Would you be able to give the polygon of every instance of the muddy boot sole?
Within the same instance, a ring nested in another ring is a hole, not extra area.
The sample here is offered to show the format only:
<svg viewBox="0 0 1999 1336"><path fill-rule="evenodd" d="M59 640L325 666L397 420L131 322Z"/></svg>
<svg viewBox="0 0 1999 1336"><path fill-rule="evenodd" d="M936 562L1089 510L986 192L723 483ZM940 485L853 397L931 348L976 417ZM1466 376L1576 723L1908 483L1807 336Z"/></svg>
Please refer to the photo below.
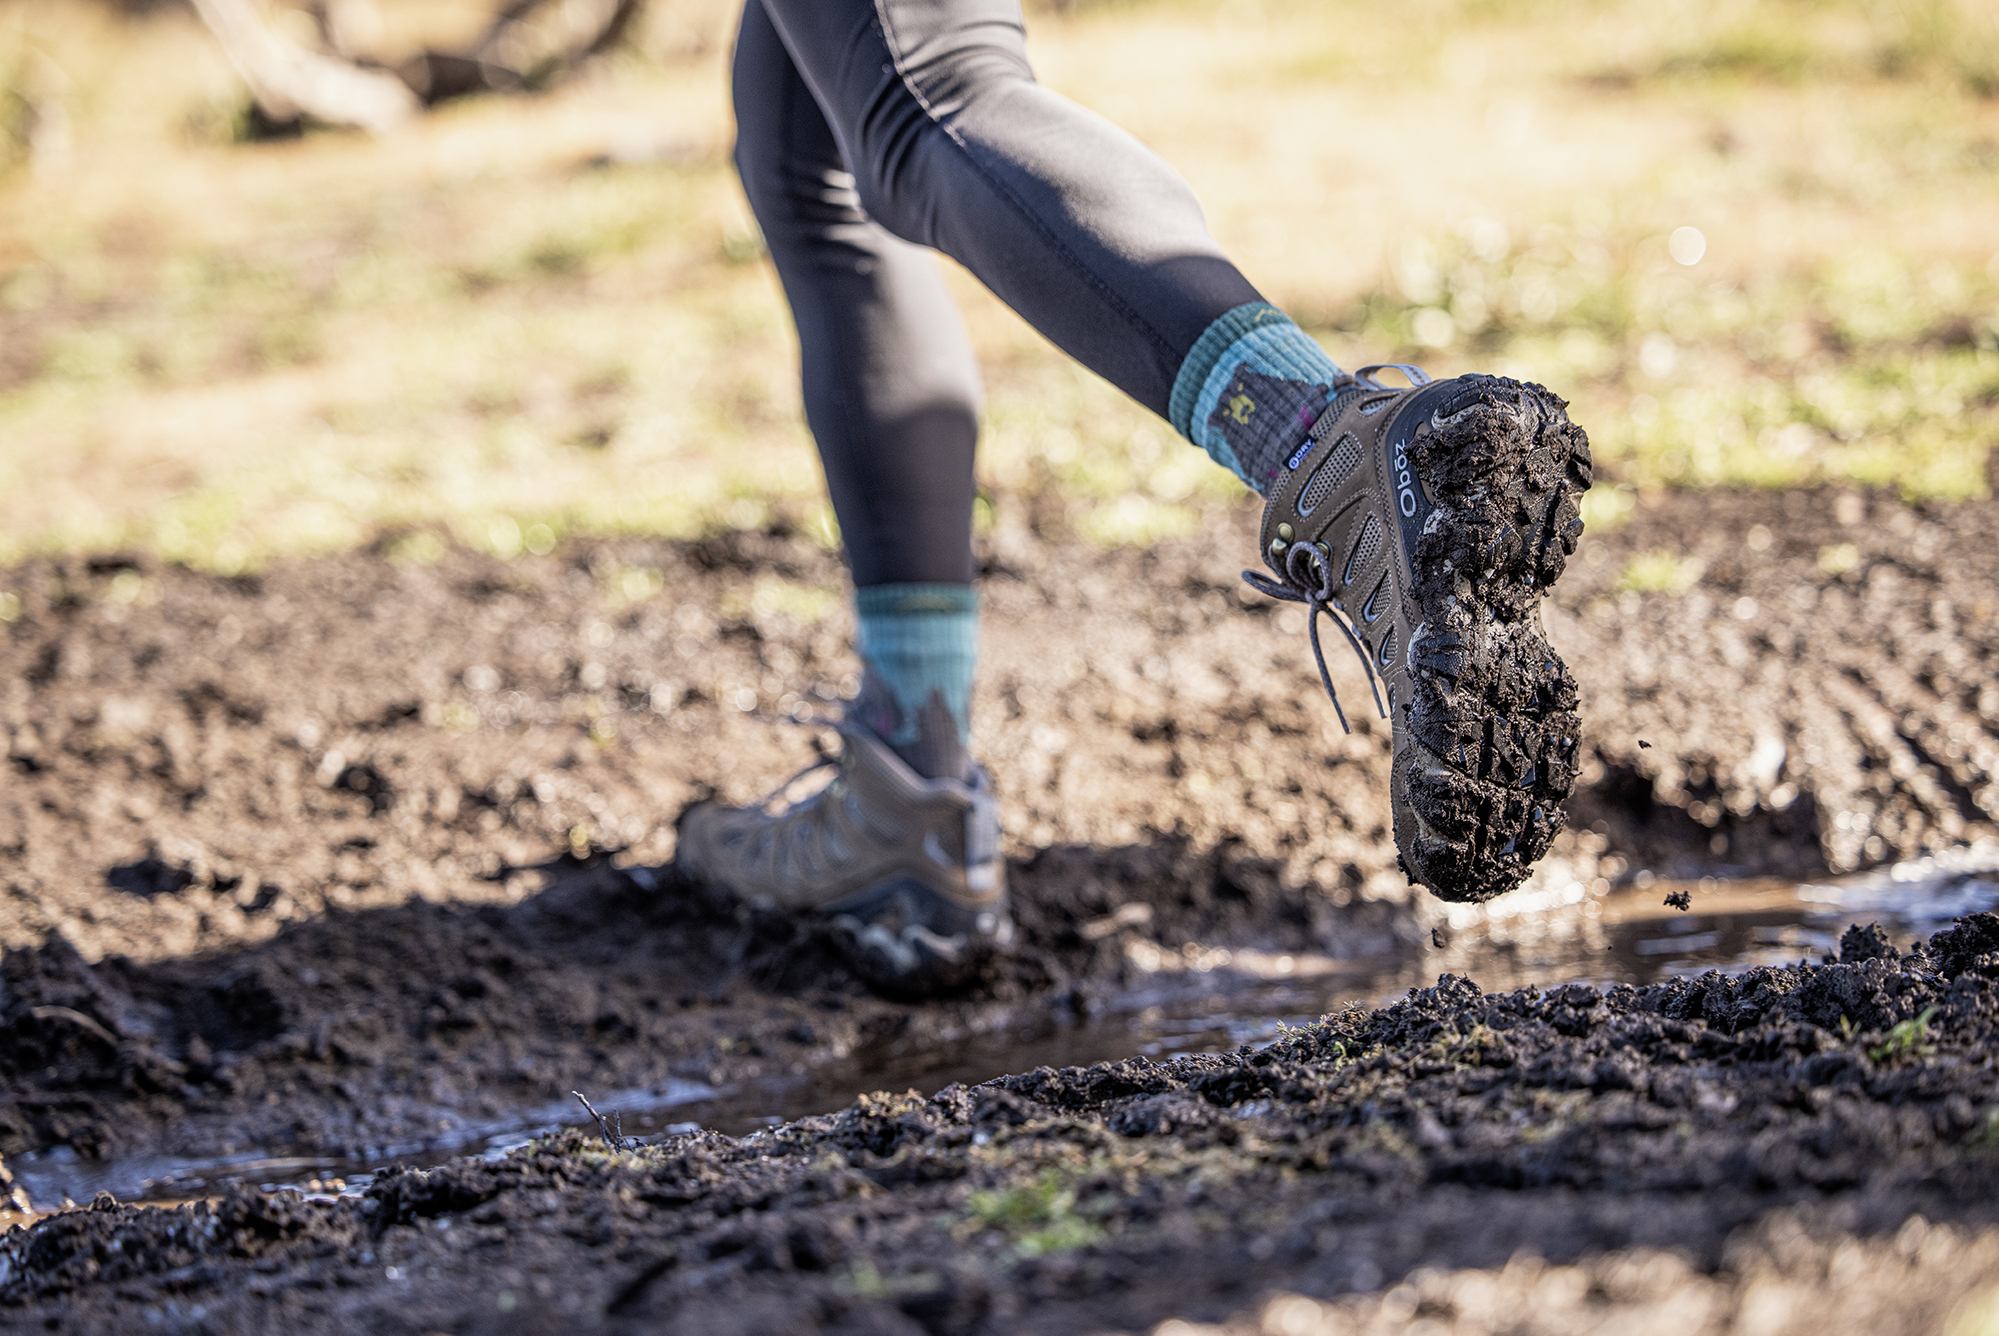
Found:
<svg viewBox="0 0 1999 1336"><path fill-rule="evenodd" d="M1013 928L1005 897L973 908L961 905L911 877L894 877L822 909L851 970L876 990L896 997L921 998L963 989L986 974L996 954L1013 940Z"/></svg>
<svg viewBox="0 0 1999 1336"><path fill-rule="evenodd" d="M1575 680L1544 638L1539 600L1561 574L1583 531L1577 503L1590 484L1592 467L1586 434L1568 419L1565 401L1539 385L1490 376L1467 376L1449 383L1450 393L1416 421L1406 454L1432 505L1413 553L1414 592L1422 617L1409 651L1413 694L1397 737L1392 786L1397 846L1404 871L1443 900L1485 901L1517 886L1563 827L1561 806L1575 788L1580 735Z"/></svg>

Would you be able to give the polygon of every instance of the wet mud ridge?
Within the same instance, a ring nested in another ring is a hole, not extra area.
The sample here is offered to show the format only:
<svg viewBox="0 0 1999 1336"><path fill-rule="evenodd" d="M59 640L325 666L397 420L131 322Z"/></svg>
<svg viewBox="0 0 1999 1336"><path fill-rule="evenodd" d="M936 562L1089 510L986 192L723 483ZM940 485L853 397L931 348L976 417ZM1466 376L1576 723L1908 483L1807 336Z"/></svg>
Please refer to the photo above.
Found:
<svg viewBox="0 0 1999 1336"><path fill-rule="evenodd" d="M568 1094L851 1073L854 1091L885 1061L1011 1024L1054 1024L1150 986L1193 945L1354 958L1426 951L1436 914L1397 873L1387 804L1388 730L1373 720L1344 736L1319 692L1299 613L1241 590L1253 516L1219 510L1201 537L1103 554L1066 536L1057 500L1005 498L985 556L987 629L975 724L1002 798L1022 945L979 992L919 1007L872 995L847 975L814 932L689 893L670 873L672 816L702 792L747 800L812 756L812 732L787 721L829 708L855 672L837 555L796 535L752 534L696 543L610 542L506 564L457 550L426 566L363 551L227 581L113 556L0 572L22 613L0 627L0 1155L389 1154ZM1815 875L1999 836L1999 504L1907 509L1888 497L1828 492L1671 495L1641 500L1619 526L1586 535L1543 618L1580 685L1585 744L1570 821L1536 878L1603 888L1655 876Z"/></svg>
<svg viewBox="0 0 1999 1336"><path fill-rule="evenodd" d="M1580 985L1491 996L1451 975L1381 1011L1348 1010L1252 1053L1028 1072L934 1095L866 1095L844 1110L738 1139L702 1132L631 1144L569 1130L491 1161L381 1174L362 1198L323 1202L245 1192L169 1212L100 1201L0 1239L0 1322L38 1330L852 1332L1142 1331L1167 1318L1231 1323L1236 1332L1398 1330L1423 1317L1442 1330L1616 1330L1619 1317L1688 1331L1936 1331L1990 1279L1999 1239L1999 916L1984 913L1902 955L1877 932L1850 931L1839 963L1600 990Z"/></svg>

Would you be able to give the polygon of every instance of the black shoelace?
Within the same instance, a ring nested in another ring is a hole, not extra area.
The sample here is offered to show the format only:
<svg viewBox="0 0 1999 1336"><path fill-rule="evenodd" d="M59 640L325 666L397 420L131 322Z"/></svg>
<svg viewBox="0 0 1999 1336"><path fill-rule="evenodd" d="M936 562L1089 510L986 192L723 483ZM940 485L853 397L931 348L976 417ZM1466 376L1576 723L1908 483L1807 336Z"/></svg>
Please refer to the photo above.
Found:
<svg viewBox="0 0 1999 1336"><path fill-rule="evenodd" d="M1318 629L1319 616L1324 612L1342 631L1366 670L1377 709L1383 719L1389 714L1383 702L1372 657L1353 628L1333 590L1329 564L1311 543L1295 542L1286 549L1282 579L1273 579L1255 571L1242 571L1242 578L1255 590L1274 599L1306 605L1310 638L1321 680L1345 732L1352 733L1328 671Z"/></svg>

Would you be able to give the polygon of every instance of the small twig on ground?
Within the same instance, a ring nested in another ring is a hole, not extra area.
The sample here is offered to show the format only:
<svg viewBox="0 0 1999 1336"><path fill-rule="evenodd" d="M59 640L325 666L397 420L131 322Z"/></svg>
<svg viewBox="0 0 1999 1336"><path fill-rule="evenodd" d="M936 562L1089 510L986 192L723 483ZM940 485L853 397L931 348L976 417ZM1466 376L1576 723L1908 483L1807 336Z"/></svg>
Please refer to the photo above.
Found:
<svg viewBox="0 0 1999 1336"><path fill-rule="evenodd" d="M77 1028L115 1049L119 1046L119 1038L96 1019L69 1007L52 1005L34 1006L29 1013L37 1020L51 1021L60 1020Z"/></svg>
<svg viewBox="0 0 1999 1336"><path fill-rule="evenodd" d="M621 1114L614 1113L610 1120L594 1108L580 1092L572 1091L573 1095L597 1123L603 1138L615 1151L636 1150L642 1145L638 1137L627 1137L622 1134Z"/></svg>
<svg viewBox="0 0 1999 1336"><path fill-rule="evenodd" d="M1095 942L1118 933L1127 928L1143 927L1151 922L1154 912L1151 904L1140 902L1127 902L1111 913L1079 925L1077 931L1085 941Z"/></svg>

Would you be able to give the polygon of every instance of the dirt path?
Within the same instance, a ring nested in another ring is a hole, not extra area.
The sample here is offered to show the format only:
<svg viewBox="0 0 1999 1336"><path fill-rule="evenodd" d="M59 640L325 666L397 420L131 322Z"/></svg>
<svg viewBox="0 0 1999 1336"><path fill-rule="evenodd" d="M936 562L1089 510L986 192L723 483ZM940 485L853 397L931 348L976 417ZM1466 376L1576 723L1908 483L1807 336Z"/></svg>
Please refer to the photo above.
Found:
<svg viewBox="0 0 1999 1336"><path fill-rule="evenodd" d="M860 1076L888 1056L1021 1018L1089 1008L1189 942L1354 956L1424 950L1437 911L1407 893L1386 834L1386 726L1366 720L1342 737L1317 692L1299 628L1232 581L1251 517L1221 513L1203 538L1099 556L1064 538L1050 502L1006 507L988 555L988 656L976 722L1004 796L1024 936L1021 955L979 995L913 1008L858 990L814 937L688 893L666 871L673 813L707 784L748 797L810 757L812 732L773 721L839 696L853 671L835 556L800 539L749 536L693 545L609 543L508 565L456 552L427 567L356 553L231 581L110 560L24 567L5 576L24 611L0 632L0 689L8 759L1 796L0 1156L65 1144L80 1153L380 1152L536 1102L679 1079L723 1083L845 1062ZM1589 761L1571 819L1540 884L1627 882L1644 874L1808 873L1991 836L1999 742L1999 505L1909 511L1882 497L1825 493L1663 496L1585 543L1547 618L1583 685ZM1700 577L1686 593L1619 591L1620 576L1665 564ZM1356 665L1335 667L1363 698Z"/></svg>
<svg viewBox="0 0 1999 1336"><path fill-rule="evenodd" d="M138 1211L107 1197L0 1242L0 1313L47 1330L486 1332L1097 1332L1147 1330L1164 1319L1228 1319L1239 1333L1434 1330L1928 1333L1998 1295L1999 1182L1999 916L1983 914L1905 957L1855 928L1838 963L1658 985L1489 995L1452 976L1380 1012L1349 1011L1252 1053L1032 1072L933 1096L867 1095L846 1110L738 1140L698 1132L624 1149L572 1130L491 1162L380 1175L362 1199L322 1203L234 1190L215 1206Z"/></svg>

